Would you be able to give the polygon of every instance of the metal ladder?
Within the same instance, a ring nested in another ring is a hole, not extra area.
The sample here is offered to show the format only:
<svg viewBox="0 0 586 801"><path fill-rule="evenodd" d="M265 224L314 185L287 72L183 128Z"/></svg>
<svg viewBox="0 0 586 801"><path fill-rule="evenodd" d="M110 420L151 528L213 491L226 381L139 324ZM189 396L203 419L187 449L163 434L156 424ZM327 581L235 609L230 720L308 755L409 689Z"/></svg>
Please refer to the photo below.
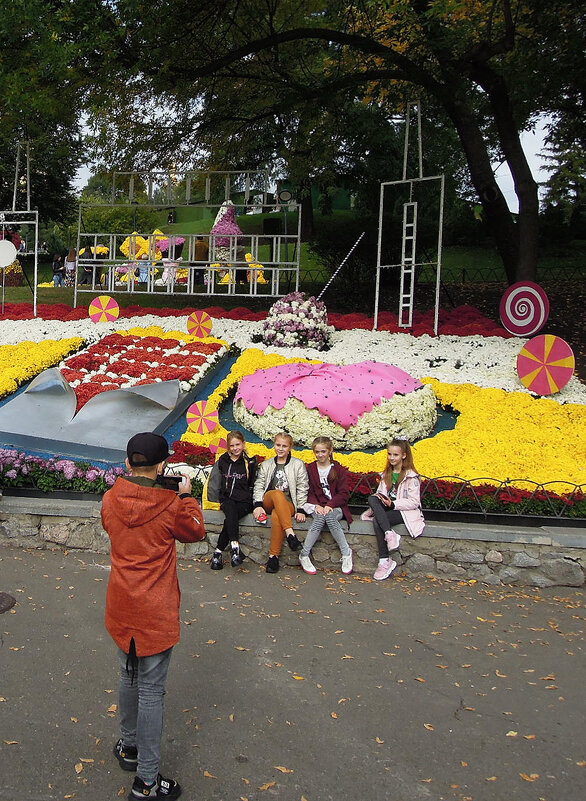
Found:
<svg viewBox="0 0 586 801"><path fill-rule="evenodd" d="M403 220L400 287L399 304L399 318L398 323L399 327L412 327L415 279L415 268L417 225L417 217L418 203L412 201L403 204Z"/></svg>

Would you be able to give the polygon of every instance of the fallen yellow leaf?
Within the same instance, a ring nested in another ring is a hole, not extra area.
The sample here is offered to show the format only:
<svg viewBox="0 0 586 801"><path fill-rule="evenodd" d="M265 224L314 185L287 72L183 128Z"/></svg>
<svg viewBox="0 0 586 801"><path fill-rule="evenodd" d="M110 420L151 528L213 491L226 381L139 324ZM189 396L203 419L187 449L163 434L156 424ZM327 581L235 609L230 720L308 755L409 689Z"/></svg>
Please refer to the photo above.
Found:
<svg viewBox="0 0 586 801"><path fill-rule="evenodd" d="M126 793L126 787L122 786L124 787L121 787L117 794L118 796L119 797L124 796Z"/></svg>
<svg viewBox="0 0 586 801"><path fill-rule="evenodd" d="M497 668L495 671L495 674L499 677L503 678L507 677L507 674L502 674Z"/></svg>
<svg viewBox="0 0 586 801"><path fill-rule="evenodd" d="M3 740L3 742L7 745L19 744L19 741L15 741Z"/></svg>
<svg viewBox="0 0 586 801"><path fill-rule="evenodd" d="M77 763L75 766L75 772L78 774L82 772L83 770L83 766L81 763Z"/></svg>
<svg viewBox="0 0 586 801"><path fill-rule="evenodd" d="M424 683L427 681L424 678L420 677L416 677L415 680L422 683Z"/></svg>
<svg viewBox="0 0 586 801"><path fill-rule="evenodd" d="M285 767L281 766L274 766L276 770L277 770L285 774L293 773L294 771Z"/></svg>
<svg viewBox="0 0 586 801"><path fill-rule="evenodd" d="M354 659L354 657L346 654L342 658L342 660L347 659Z"/></svg>
<svg viewBox="0 0 586 801"><path fill-rule="evenodd" d="M424 726L427 730L434 731L434 726L428 723L425 723Z"/></svg>
<svg viewBox="0 0 586 801"><path fill-rule="evenodd" d="M94 759L92 758L80 758L80 762L83 763L88 763L86 764L94 763Z"/></svg>
<svg viewBox="0 0 586 801"><path fill-rule="evenodd" d="M529 740L536 739L536 735L535 734L531 734L529 735L524 735L524 738Z"/></svg>
<svg viewBox="0 0 586 801"><path fill-rule="evenodd" d="M530 774L520 773L521 779L522 777L525 781L532 782L536 781L539 777L539 774L534 773Z"/></svg>
<svg viewBox="0 0 586 801"><path fill-rule="evenodd" d="M76 723L78 722L78 718L74 717L71 717L70 719L71 721Z"/></svg>
<svg viewBox="0 0 586 801"><path fill-rule="evenodd" d="M498 777L494 776L490 777L488 777L484 780L489 781L494 781L498 780Z"/></svg>
<svg viewBox="0 0 586 801"><path fill-rule="evenodd" d="M264 791L274 786L275 786L276 782L272 781L274 782L269 782L259 787L259 790Z"/></svg>
<svg viewBox="0 0 586 801"><path fill-rule="evenodd" d="M338 714L336 712L332 712L331 715L332 718L336 719L338 718Z"/></svg>
<svg viewBox="0 0 586 801"><path fill-rule="evenodd" d="M512 731L507 732L506 737L516 737L518 736L518 732L516 731L510 730Z"/></svg>
<svg viewBox="0 0 586 801"><path fill-rule="evenodd" d="M108 708L107 712L116 712L118 707L117 708L117 704L113 704Z"/></svg>
<svg viewBox="0 0 586 801"><path fill-rule="evenodd" d="M377 743L382 744L384 743L384 740L377 736L375 739Z"/></svg>
<svg viewBox="0 0 586 801"><path fill-rule="evenodd" d="M296 675L295 675L292 677L296 680L305 680L305 677Z"/></svg>
<svg viewBox="0 0 586 801"><path fill-rule="evenodd" d="M204 770L204 774L203 775L208 778L216 779L217 777L206 770Z"/></svg>
<svg viewBox="0 0 586 801"><path fill-rule="evenodd" d="M234 715L233 713L229 715L229 720L232 722L234 722Z"/></svg>
<svg viewBox="0 0 586 801"><path fill-rule="evenodd" d="M215 644L216 642L216 640L211 639L207 641L206 640L206 644Z"/></svg>

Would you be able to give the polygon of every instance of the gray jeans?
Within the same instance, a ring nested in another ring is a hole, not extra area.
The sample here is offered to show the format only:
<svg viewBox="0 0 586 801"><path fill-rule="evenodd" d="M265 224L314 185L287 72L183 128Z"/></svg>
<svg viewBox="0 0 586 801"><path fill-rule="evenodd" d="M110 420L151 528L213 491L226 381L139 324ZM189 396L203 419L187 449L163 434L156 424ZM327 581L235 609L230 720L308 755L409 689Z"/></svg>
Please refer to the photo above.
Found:
<svg viewBox="0 0 586 801"><path fill-rule="evenodd" d="M161 653L138 658L138 669L132 681L132 668L126 669L128 656L123 650L118 649L121 668L119 690L119 705L121 720L121 735L124 746L138 748L138 762L137 775L145 782L150 784L158 777L163 723L165 686L172 648Z"/></svg>
<svg viewBox="0 0 586 801"><path fill-rule="evenodd" d="M350 554L351 550L348 544L343 530L340 521L343 517L342 509L338 507L325 515L313 512L313 521L305 539L300 555L305 557L309 555L311 549L321 534L324 525L327 525L331 533L339 547L342 555L346 556Z"/></svg>

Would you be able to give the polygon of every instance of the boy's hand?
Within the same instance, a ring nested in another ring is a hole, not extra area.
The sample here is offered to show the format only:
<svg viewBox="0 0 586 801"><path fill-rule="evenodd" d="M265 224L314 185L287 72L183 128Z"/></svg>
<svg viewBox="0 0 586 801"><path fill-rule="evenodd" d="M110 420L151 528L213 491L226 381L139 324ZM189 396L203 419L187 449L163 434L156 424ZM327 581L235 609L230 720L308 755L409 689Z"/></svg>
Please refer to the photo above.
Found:
<svg viewBox="0 0 586 801"><path fill-rule="evenodd" d="M187 475L181 473L181 482L180 482L177 490L178 494L185 494L183 493L191 494L192 489L192 485L191 480Z"/></svg>

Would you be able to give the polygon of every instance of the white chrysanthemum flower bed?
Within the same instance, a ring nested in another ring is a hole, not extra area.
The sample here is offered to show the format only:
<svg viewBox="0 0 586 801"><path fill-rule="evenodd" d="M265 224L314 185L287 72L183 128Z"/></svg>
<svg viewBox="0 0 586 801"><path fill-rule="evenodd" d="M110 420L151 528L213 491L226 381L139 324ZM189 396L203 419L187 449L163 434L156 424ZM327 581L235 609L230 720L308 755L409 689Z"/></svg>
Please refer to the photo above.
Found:
<svg viewBox="0 0 586 801"><path fill-rule="evenodd" d="M347 430L320 413L318 409L309 409L300 400L289 398L281 410L268 406L262 415L249 411L241 400L234 402L234 418L246 429L253 431L264 440L270 441L277 432L285 430L290 433L296 443L309 447L316 436L328 436L333 440L335 450L360 450L382 446L395 436L402 437L412 441L427 436L432 431L437 419L435 394L429 384L406 395L395 394L391 399L385 399L376 407L360 416L356 424Z"/></svg>

